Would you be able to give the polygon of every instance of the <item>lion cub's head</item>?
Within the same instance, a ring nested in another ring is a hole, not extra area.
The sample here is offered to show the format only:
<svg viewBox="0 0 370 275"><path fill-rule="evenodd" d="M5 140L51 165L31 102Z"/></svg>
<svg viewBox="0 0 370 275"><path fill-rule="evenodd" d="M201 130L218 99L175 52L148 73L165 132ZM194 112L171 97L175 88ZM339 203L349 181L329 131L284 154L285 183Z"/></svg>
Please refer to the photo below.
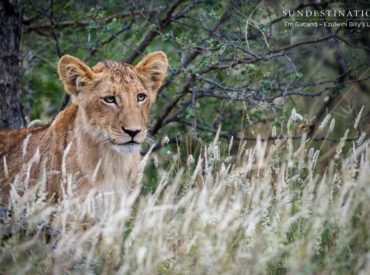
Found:
<svg viewBox="0 0 370 275"><path fill-rule="evenodd" d="M166 74L168 63L166 55L162 52L153 52L147 56L135 66L113 61L106 61L100 62L91 68L78 58L68 55L63 56L59 62L58 69L59 77L63 81L66 92L71 95L73 103L79 106L82 113L83 127L97 142L111 144L114 150L120 152L129 152L139 150L140 144L144 142L147 132L148 113L151 105L155 100L157 92Z"/></svg>

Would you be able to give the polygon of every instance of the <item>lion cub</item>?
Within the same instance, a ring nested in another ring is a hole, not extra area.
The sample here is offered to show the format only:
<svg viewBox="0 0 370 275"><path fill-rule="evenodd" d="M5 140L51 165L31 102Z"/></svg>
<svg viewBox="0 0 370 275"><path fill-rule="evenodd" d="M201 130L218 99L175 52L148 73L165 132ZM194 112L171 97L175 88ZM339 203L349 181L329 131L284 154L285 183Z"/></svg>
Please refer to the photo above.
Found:
<svg viewBox="0 0 370 275"><path fill-rule="evenodd" d="M25 129L13 130L0 130L0 204L7 204L12 183L21 183L27 186L31 186L39 181L43 176L49 198L56 201L62 198L63 183L68 175L73 178L75 192L78 196L82 196L92 190L103 191L127 190L134 187L139 170L140 156L140 146L144 141L147 135L148 115L151 104L155 101L156 94L167 72L168 64L166 55L159 51L148 55L135 66L113 61L104 61L90 67L76 57L66 55L61 58L58 65L59 78L63 81L65 90L72 97L72 104L60 113L50 125Z"/></svg>

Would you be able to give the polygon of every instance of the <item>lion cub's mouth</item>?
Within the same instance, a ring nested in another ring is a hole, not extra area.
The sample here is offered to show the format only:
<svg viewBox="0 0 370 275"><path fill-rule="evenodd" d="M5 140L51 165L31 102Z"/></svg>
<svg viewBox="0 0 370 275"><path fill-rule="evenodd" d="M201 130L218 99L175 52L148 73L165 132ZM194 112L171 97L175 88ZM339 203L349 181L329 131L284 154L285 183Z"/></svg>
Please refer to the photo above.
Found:
<svg viewBox="0 0 370 275"><path fill-rule="evenodd" d="M140 147L141 149L140 143L137 142L133 140L123 143L117 143L112 140L110 140L110 142L112 145L112 149L116 152L121 154L125 153L129 153L140 152Z"/></svg>
<svg viewBox="0 0 370 275"><path fill-rule="evenodd" d="M114 142L111 140L110 140L113 145L121 146L132 145L139 145L140 143L133 140L123 143L118 143Z"/></svg>

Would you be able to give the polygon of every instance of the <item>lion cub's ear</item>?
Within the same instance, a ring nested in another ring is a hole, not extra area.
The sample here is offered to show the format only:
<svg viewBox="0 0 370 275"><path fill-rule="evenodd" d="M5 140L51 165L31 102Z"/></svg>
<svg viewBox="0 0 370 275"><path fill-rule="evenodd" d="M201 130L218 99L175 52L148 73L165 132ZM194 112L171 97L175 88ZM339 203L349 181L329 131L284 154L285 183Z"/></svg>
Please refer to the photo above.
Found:
<svg viewBox="0 0 370 275"><path fill-rule="evenodd" d="M155 95L162 83L166 75L168 64L167 56L161 51L157 51L149 54L145 56L143 60L138 63L135 68L146 89L152 91Z"/></svg>
<svg viewBox="0 0 370 275"><path fill-rule="evenodd" d="M93 82L94 73L89 66L87 66L84 62L77 58L69 55L65 55L59 60L58 67L58 72L60 80L62 80L64 84L64 87L67 93L73 96L76 96L80 90Z"/></svg>

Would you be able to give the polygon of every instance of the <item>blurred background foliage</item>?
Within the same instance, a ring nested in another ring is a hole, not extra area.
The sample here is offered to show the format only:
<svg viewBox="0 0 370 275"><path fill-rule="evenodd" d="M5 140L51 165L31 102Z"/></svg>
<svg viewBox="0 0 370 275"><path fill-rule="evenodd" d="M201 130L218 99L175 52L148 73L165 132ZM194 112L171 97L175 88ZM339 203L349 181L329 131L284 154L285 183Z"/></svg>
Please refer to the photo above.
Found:
<svg viewBox="0 0 370 275"><path fill-rule="evenodd" d="M317 9L355 9L368 8L369 1L249 1L238 0L220 1L205 0L145 1L63 1L45 1L24 1L24 15L22 45L23 78L22 89L24 112L28 121L39 119L48 123L67 102L57 74L57 63L60 56L70 54L78 57L90 65L106 59L116 60L136 64L145 54L160 49L168 55L170 66L168 76L152 110L151 117L152 136L163 161L171 158L171 153L180 143L185 160L191 154L197 155L202 144L210 142L221 125L220 136L230 142L231 136L235 142L255 141L258 135L271 140L280 139L287 135L287 123L294 108L298 116L291 129L293 135L298 141L302 135L308 135L329 153L320 155L323 161L333 156L336 144L348 128L347 142L355 142L370 131L370 107L369 79L370 45L369 28L323 27L287 27L286 23L300 21L294 17L285 17L282 10ZM321 141L325 136L320 130L319 125L329 113L335 120L335 127L323 147ZM323 22L323 18L310 17L309 22ZM360 122L354 128L354 122L362 109ZM163 142L163 137L168 137L169 143Z"/></svg>

